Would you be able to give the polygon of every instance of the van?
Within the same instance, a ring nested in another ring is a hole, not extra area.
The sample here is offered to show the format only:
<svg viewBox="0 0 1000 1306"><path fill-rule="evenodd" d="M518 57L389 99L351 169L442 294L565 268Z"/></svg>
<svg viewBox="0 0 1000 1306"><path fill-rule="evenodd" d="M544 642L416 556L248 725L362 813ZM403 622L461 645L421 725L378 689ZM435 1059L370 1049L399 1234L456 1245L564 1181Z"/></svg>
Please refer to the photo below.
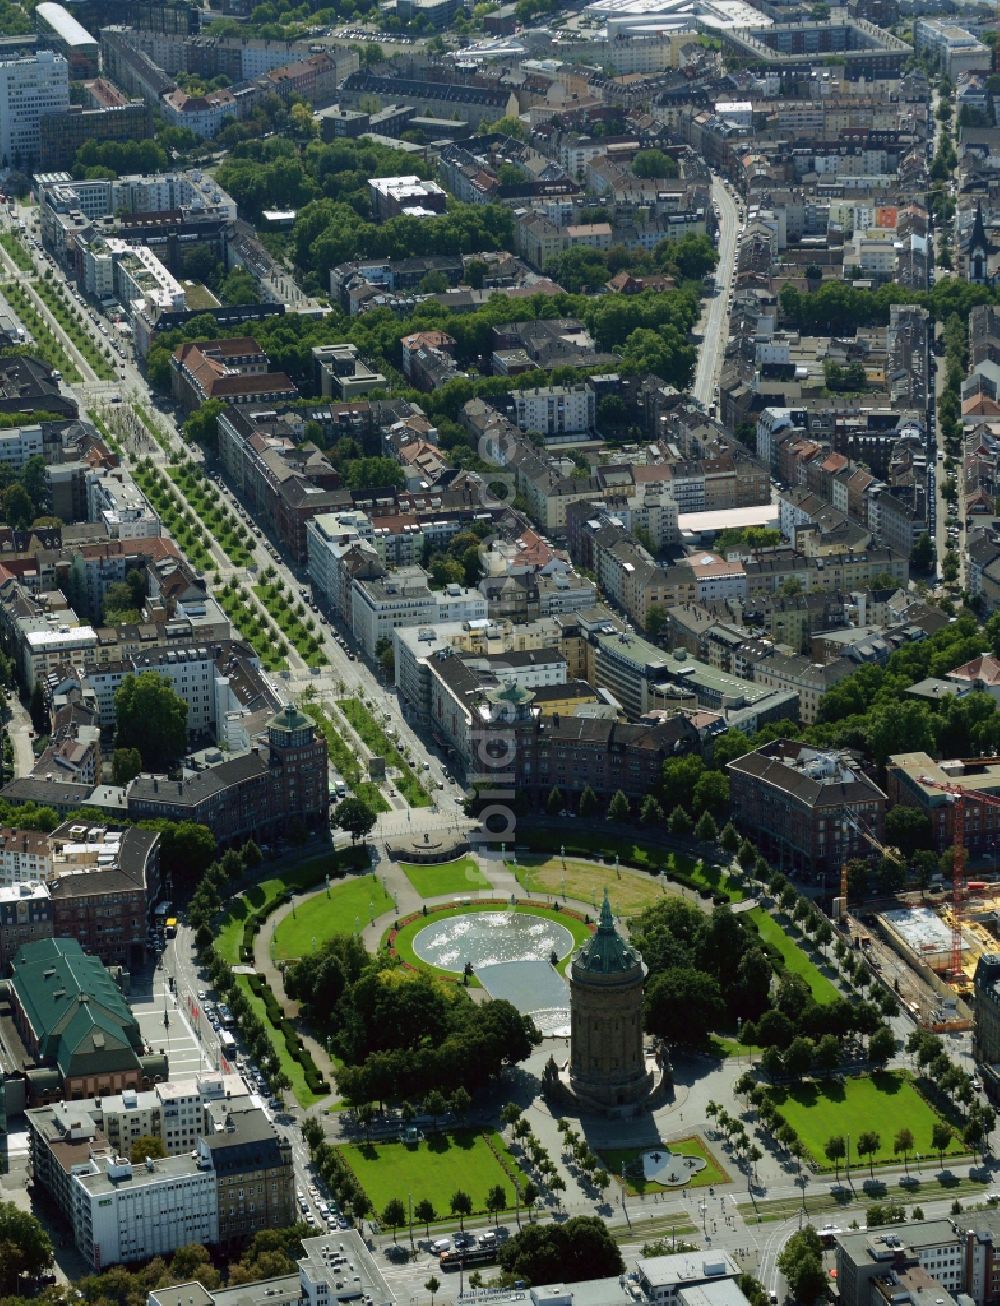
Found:
<svg viewBox="0 0 1000 1306"><path fill-rule="evenodd" d="M448 1238L439 1238L432 1243L432 1251L436 1254L444 1253L450 1250L452 1241Z"/></svg>

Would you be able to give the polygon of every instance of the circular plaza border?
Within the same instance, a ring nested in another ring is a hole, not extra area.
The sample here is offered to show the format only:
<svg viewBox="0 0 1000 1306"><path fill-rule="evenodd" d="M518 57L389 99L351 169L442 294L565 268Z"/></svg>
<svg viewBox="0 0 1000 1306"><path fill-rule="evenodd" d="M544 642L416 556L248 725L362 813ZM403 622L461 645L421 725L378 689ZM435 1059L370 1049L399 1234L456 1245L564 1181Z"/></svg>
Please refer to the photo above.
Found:
<svg viewBox="0 0 1000 1306"><path fill-rule="evenodd" d="M532 915L556 922L568 930L572 936L572 946L556 967L560 974L564 974L573 955L596 929L596 922L586 922L583 914L569 908L555 909L544 901L520 900L512 906L507 898L478 899L473 902L455 902L423 912L418 911L401 918L383 936L382 945L409 969L426 971L452 983L464 983L463 973L437 967L421 959L414 950L413 941L424 928L436 922L460 915L503 910ZM469 986L480 986L474 974L468 981Z"/></svg>

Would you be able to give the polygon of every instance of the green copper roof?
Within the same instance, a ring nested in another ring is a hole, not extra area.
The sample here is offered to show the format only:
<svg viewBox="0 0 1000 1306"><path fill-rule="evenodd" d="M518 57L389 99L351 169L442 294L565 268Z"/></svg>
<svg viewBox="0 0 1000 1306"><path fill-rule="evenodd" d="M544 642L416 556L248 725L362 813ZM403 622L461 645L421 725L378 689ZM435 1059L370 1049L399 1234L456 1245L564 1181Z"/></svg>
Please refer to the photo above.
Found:
<svg viewBox="0 0 1000 1306"><path fill-rule="evenodd" d="M606 888L596 932L580 949L572 963L573 969L592 974L620 974L641 968L642 964L638 952L626 943L616 928Z"/></svg>
<svg viewBox="0 0 1000 1306"><path fill-rule="evenodd" d="M281 711L273 717L269 724L269 730L299 731L305 728L311 728L313 723L306 715L293 705L289 704Z"/></svg>

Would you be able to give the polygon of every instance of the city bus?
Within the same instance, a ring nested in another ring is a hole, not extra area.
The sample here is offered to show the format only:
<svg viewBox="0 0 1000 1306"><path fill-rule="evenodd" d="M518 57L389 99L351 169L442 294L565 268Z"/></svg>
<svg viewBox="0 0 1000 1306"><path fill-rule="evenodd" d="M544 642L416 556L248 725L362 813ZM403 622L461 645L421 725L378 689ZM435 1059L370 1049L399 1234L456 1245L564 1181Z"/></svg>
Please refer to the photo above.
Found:
<svg viewBox="0 0 1000 1306"><path fill-rule="evenodd" d="M457 1269L463 1266L467 1268L478 1265L493 1264L497 1257L497 1249L495 1245L477 1245L472 1247L452 1250L443 1252L440 1257L440 1264L443 1270Z"/></svg>

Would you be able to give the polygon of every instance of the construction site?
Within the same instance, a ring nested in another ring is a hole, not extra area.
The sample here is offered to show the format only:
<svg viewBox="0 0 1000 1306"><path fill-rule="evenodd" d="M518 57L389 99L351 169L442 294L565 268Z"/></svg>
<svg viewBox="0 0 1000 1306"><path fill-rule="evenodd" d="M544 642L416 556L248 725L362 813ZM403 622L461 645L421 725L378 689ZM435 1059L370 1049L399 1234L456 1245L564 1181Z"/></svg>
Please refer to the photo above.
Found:
<svg viewBox="0 0 1000 1306"><path fill-rule="evenodd" d="M923 753L893 758L897 801L918 795L953 851L951 885L939 879L940 888L900 896L897 901L858 920L850 915L846 870L842 879L840 899L833 912L866 955L872 970L894 991L921 1026L936 1032L958 1032L972 1027L971 999L976 968L981 956L1000 952L1000 879L995 870L997 830L1000 825L1000 797L988 791L1000 781L1000 758L934 763ZM897 849L882 845L865 830L859 830L877 856L901 861ZM969 869L987 862L989 872Z"/></svg>

